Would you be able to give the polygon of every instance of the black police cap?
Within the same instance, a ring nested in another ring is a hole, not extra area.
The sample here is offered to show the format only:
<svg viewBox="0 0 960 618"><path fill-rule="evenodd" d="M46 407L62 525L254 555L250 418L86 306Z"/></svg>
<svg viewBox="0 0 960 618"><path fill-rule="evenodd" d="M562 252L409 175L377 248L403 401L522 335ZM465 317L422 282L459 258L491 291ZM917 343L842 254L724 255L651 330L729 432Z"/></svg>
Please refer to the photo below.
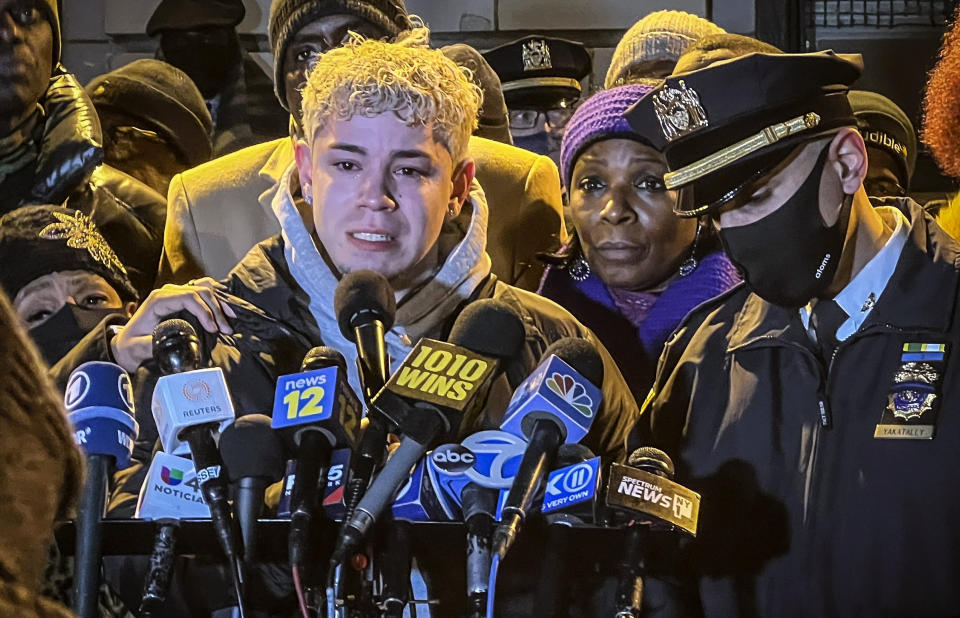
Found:
<svg viewBox="0 0 960 618"><path fill-rule="evenodd" d="M148 21L146 29L147 34L152 37L164 30L194 30L198 28L216 26L235 27L245 18L245 9L242 0L162 0Z"/></svg>
<svg viewBox="0 0 960 618"><path fill-rule="evenodd" d="M679 203L676 212L682 216L697 216L715 209L770 171L797 146L845 126L857 126L847 95L849 88L862 72L862 61L859 55L840 55L828 51L805 54L774 54L756 53L720 62L698 70L671 76L627 111L626 118L633 128L650 139L654 147L663 152L670 171L664 178L668 188L677 189L692 184L694 196L692 208L684 209Z"/></svg>
<svg viewBox="0 0 960 618"><path fill-rule="evenodd" d="M580 43L564 39L535 35L531 35L489 50L481 54L499 76L506 104L510 108L525 108L548 109L561 107L564 102L578 99L581 92L580 81L591 72L591 59L585 47Z"/></svg>

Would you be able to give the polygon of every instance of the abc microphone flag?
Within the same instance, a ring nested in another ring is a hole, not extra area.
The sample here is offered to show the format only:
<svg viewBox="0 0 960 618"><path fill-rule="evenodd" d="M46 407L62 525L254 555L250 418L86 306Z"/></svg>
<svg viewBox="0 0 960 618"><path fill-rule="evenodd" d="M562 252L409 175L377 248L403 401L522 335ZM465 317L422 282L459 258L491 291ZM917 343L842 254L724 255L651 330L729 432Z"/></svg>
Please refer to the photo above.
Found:
<svg viewBox="0 0 960 618"><path fill-rule="evenodd" d="M180 439L179 434L185 428L208 423L215 423L219 425L217 431L221 431L236 418L222 370L218 368L206 368L161 376L157 381L152 400L152 411L163 449L167 453L177 455L189 455L191 451L187 442Z"/></svg>

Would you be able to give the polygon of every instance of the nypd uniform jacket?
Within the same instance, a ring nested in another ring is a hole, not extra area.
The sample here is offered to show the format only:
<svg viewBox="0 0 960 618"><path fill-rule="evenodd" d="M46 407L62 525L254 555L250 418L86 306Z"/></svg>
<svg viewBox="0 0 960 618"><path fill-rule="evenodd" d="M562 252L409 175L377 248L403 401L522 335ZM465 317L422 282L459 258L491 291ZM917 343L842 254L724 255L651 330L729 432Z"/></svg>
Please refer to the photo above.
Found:
<svg viewBox="0 0 960 618"><path fill-rule="evenodd" d="M679 481L702 494L699 534L683 561L706 616L943 616L960 614L960 342L960 248L917 204L901 201L911 221L910 234L892 278L859 330L840 344L829 370L822 364L796 312L767 303L742 286L694 311L666 345L654 386L630 440L632 447L652 445L666 450L676 461ZM933 439L914 439L932 430Z"/></svg>

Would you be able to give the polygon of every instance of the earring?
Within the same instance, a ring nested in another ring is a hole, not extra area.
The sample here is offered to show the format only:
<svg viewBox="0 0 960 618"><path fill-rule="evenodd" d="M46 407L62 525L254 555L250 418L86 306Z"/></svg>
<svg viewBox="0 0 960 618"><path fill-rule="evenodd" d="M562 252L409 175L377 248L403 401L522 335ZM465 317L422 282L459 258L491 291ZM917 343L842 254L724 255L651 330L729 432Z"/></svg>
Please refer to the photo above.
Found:
<svg viewBox="0 0 960 618"><path fill-rule="evenodd" d="M691 274L698 266L698 261L696 258L696 251L702 228L702 222L698 221L698 224L694 240L692 244L689 257L682 262L679 268L679 277L685 277Z"/></svg>
<svg viewBox="0 0 960 618"><path fill-rule="evenodd" d="M587 279L591 274L591 270L589 264L585 259L582 252L568 264L568 273L571 278L576 281L581 282Z"/></svg>

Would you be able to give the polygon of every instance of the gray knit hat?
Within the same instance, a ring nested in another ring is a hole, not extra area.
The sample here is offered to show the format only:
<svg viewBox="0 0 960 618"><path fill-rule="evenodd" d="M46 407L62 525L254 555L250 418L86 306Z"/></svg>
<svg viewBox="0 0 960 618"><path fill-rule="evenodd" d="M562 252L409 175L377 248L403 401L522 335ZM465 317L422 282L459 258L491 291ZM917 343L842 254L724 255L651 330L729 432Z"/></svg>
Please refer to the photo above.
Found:
<svg viewBox="0 0 960 618"><path fill-rule="evenodd" d="M483 91L483 97L477 129L472 134L488 139L514 145L509 129L508 113L499 76L476 49L466 44L458 43L440 48L444 55L471 72L473 82Z"/></svg>
<svg viewBox="0 0 960 618"><path fill-rule="evenodd" d="M603 87L608 88L633 81L637 78L663 78L670 74L672 67L654 74L635 74L644 65L665 61L675 63L685 50L700 38L708 35L724 33L723 29L708 21L695 15L681 11L664 10L651 13L636 22L626 33L615 48Z"/></svg>
<svg viewBox="0 0 960 618"><path fill-rule="evenodd" d="M354 15L375 25L392 38L410 27L408 14L403 0L273 0L270 11L269 22L269 39L274 59L274 76L275 92L282 106L287 109L287 103L284 91L284 72L283 60L286 49L294 35L302 28L313 21L325 16L339 14L347 14Z"/></svg>

